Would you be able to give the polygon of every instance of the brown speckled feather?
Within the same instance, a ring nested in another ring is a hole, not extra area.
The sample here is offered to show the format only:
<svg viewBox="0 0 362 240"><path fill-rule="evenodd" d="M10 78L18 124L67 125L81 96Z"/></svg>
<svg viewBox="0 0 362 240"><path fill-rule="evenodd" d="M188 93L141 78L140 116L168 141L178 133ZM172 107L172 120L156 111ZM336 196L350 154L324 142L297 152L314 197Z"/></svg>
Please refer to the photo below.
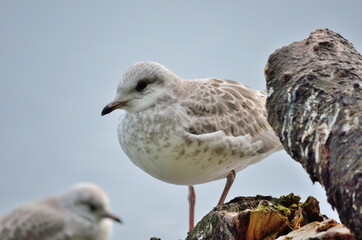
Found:
<svg viewBox="0 0 362 240"><path fill-rule="evenodd" d="M193 122L188 126L187 131L191 134L199 135L216 132L222 130L228 136L243 136L248 134L252 137L253 141L262 141L262 148L257 152L261 153L266 152L277 147L281 148L281 144L271 127L267 121L267 113L265 107L266 95L266 91L257 91L235 81L218 79L201 79L197 80L193 80L194 87L187 100L182 103L183 107L188 108L187 113Z"/></svg>
<svg viewBox="0 0 362 240"><path fill-rule="evenodd" d="M264 91L260 91L254 90L242 84L230 80L212 79L206 80L199 80L198 85L190 95L190 100L183 103L183 106L188 108L188 115L194 120L188 131L193 134L203 134L223 130L227 136L237 136L249 134L253 137L257 136L262 132L271 128L267 122L265 106L266 95Z"/></svg>

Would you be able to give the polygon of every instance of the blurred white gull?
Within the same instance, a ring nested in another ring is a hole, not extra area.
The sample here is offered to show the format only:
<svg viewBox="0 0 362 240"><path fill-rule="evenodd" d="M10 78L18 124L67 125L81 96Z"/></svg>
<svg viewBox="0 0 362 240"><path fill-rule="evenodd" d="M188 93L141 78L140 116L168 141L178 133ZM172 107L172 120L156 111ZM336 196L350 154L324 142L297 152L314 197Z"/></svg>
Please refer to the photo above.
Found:
<svg viewBox="0 0 362 240"><path fill-rule="evenodd" d="M121 223L121 220L111 213L109 209L109 202L105 193L96 185L89 183L81 183L74 186L63 194L28 203L18 207L11 212L0 219L0 240L105 240L109 239L112 232L112 224L109 218Z"/></svg>
<svg viewBox="0 0 362 240"><path fill-rule="evenodd" d="M210 78L185 80L181 79L172 72L160 64L153 62L140 62L128 69L119 82L115 99L103 109L102 116L116 109L125 109L121 116L118 127L118 135L120 144L127 155L133 163L152 176L166 182L189 186L189 231L194 227L194 220L195 193L193 185L204 183L223 178L228 178L218 205L223 203L235 177L235 173L254 163L258 162L274 152L282 149L281 143L268 123L265 106L266 92L254 90L242 84L229 80Z"/></svg>

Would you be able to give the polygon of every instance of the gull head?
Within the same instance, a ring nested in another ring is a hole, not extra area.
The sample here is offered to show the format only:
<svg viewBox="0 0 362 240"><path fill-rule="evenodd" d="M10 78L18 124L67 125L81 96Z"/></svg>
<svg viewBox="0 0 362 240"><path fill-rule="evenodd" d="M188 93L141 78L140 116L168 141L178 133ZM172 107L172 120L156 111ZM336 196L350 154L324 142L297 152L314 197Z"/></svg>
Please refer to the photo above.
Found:
<svg viewBox="0 0 362 240"><path fill-rule="evenodd" d="M80 183L75 185L62 195L60 197L63 207L79 217L94 224L100 223L102 219L111 219L117 222L121 223L120 219L110 212L109 207L109 201L107 195L97 186L93 184L89 183Z"/></svg>
<svg viewBox="0 0 362 240"><path fill-rule="evenodd" d="M102 116L111 112L117 109L123 109L129 112L142 112L155 106L160 102L172 99L179 90L176 83L180 80L175 74L159 63L146 61L137 63L129 68L122 77L117 88L117 93L115 98L112 102L105 106L102 112Z"/></svg>

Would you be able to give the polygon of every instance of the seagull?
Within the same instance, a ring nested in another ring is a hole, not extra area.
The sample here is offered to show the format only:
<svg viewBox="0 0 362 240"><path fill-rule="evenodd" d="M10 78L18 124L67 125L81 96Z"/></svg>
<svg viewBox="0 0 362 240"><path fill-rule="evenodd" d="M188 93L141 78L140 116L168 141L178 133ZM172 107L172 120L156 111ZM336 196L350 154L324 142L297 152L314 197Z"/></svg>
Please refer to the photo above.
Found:
<svg viewBox="0 0 362 240"><path fill-rule="evenodd" d="M156 178L169 183L188 186L189 216L189 230L193 230L196 197L193 185L205 183L216 180L226 178L226 184L217 205L222 205L235 178L236 173L250 165L260 161L272 153L282 149L282 145L267 121L267 115L265 104L267 95L265 91L254 90L238 82L216 78L191 79L187 80L182 79L161 64L154 62L146 61L137 63L129 68L124 74L120 80L114 100L104 107L101 116L108 114L117 109L123 109L118 125L118 137L121 147L132 162L147 173Z"/></svg>
<svg viewBox="0 0 362 240"><path fill-rule="evenodd" d="M11 212L0 219L0 240L96 240L105 240L109 239L112 231L112 223L107 219L112 219L117 222L121 223L121 220L114 215L109 210L109 202L107 197L103 191L96 185L89 183L79 183L74 186L64 193L59 195L28 203L17 207Z"/></svg>

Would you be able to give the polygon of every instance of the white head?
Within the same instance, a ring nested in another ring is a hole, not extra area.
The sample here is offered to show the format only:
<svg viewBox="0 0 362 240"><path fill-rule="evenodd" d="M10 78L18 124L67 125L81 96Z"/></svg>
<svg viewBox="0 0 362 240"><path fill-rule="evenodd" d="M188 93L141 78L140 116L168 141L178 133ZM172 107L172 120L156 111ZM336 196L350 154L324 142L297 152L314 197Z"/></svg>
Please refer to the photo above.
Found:
<svg viewBox="0 0 362 240"><path fill-rule="evenodd" d="M97 186L93 184L89 183L80 183L75 185L62 195L60 196L61 202L65 208L82 218L94 224L98 224L104 219L112 219L120 223L121 223L121 220L110 212L109 207L109 202L108 198L104 192Z"/></svg>
<svg viewBox="0 0 362 240"><path fill-rule="evenodd" d="M161 64L153 62L140 62L130 67L121 78L117 90L116 98L104 108L102 112L102 116L109 113L116 109L123 109L129 112L138 112L146 110L155 106L160 101L172 98L179 90L176 83L180 80L177 76Z"/></svg>

